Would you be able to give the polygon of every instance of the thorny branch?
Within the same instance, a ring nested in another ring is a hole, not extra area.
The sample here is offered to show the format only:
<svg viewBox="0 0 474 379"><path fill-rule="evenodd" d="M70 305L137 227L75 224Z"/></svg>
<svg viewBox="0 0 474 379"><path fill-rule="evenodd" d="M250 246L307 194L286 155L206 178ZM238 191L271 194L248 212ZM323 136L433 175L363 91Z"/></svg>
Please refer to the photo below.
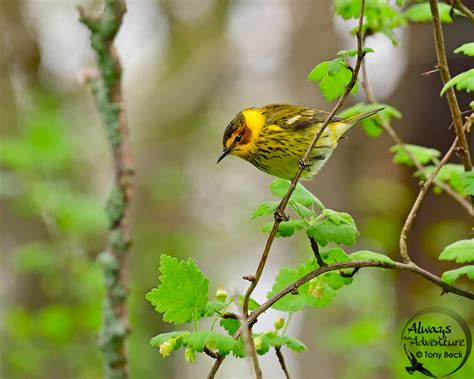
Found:
<svg viewBox="0 0 474 379"><path fill-rule="evenodd" d="M99 343L104 356L106 378L123 379L128 378L128 367L125 340L129 330L126 303L127 291L125 258L130 248L131 242L129 227L130 205L134 175L128 129L123 102L121 86L122 68L113 43L122 23L126 8L125 0L105 1L103 13L99 16L88 15L82 8L78 8L81 22L89 28L91 45L95 53L98 70L86 69L83 73L83 79L91 89L107 135L108 141L112 148L115 177L113 187L107 203L106 209L109 221L108 243L105 252L98 256L105 276L106 294L103 306L103 318L102 327L99 337Z"/></svg>

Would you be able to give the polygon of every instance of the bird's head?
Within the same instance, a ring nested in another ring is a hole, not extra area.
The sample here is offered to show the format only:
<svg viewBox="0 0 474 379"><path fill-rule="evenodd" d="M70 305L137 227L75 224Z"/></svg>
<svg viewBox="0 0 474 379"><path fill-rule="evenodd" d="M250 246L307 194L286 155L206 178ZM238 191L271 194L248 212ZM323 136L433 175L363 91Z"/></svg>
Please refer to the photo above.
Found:
<svg viewBox="0 0 474 379"><path fill-rule="evenodd" d="M223 150L220 155L217 162L218 164L226 155L235 155L244 158L251 152L260 133L265 123L265 117L260 109L252 108L240 112L234 118L227 126L224 132L223 139Z"/></svg>

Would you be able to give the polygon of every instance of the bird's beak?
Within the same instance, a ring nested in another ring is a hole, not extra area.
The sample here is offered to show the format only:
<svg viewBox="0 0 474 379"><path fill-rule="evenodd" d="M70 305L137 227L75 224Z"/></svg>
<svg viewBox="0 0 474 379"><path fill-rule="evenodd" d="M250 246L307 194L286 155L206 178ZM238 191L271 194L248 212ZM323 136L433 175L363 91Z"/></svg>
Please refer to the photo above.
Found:
<svg viewBox="0 0 474 379"><path fill-rule="evenodd" d="M231 152L231 149L227 148L224 148L222 152L218 158L217 163L218 163L224 158Z"/></svg>

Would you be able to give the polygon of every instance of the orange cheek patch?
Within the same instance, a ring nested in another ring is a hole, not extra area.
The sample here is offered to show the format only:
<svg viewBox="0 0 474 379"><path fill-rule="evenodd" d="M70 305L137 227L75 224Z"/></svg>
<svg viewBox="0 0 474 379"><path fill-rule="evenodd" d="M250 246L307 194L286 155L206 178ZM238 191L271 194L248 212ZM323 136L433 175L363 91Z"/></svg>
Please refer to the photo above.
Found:
<svg viewBox="0 0 474 379"><path fill-rule="evenodd" d="M250 143L252 139L252 132L249 128L245 128L244 131L241 142L239 143L242 145Z"/></svg>

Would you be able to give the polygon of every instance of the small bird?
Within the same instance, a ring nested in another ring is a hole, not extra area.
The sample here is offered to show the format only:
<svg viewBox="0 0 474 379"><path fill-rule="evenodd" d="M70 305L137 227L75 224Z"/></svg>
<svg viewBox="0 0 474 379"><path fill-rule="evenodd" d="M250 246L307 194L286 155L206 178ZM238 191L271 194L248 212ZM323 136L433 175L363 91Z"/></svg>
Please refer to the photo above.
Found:
<svg viewBox="0 0 474 379"><path fill-rule="evenodd" d="M259 169L271 175L290 180L294 177L299 167L305 168L301 177L308 180L321 169L329 158L345 132L357 122L363 119L374 115L383 108L360 114L344 119L334 116L318 140L310 157L310 165L306 167L302 166L302 160L316 133L321 127L329 113L296 105L284 104L271 104L259 108L255 107L246 109L239 112L226 128L223 137L223 150L218 159L218 163L228 155L235 155L249 162Z"/></svg>
<svg viewBox="0 0 474 379"><path fill-rule="evenodd" d="M409 359L411 366L405 367L406 371L411 375L415 372L417 371L427 376L431 377L435 377L430 371L423 366L423 364L418 361L415 356L411 351L407 351L406 345L404 343L404 349L408 359Z"/></svg>

